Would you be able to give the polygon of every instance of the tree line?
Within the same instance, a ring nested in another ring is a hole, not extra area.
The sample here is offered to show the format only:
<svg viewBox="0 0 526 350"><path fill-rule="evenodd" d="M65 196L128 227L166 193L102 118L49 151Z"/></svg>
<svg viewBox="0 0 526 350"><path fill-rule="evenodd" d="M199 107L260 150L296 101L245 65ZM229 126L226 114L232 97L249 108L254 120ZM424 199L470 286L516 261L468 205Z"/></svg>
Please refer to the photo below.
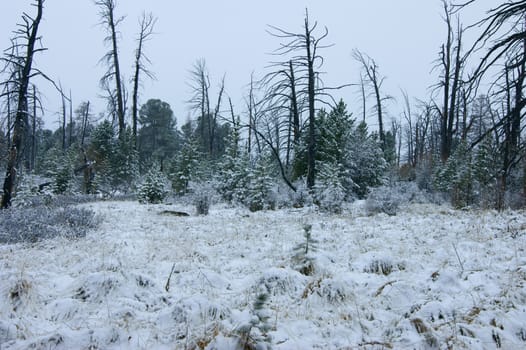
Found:
<svg viewBox="0 0 526 350"><path fill-rule="evenodd" d="M478 23L462 24L462 11L468 11L474 0L461 3L442 1L445 33L433 70L438 74L427 100L416 100L403 93L404 111L398 116L389 115L389 100L393 99L383 88L385 77L375 59L358 50L353 50L353 58L361 67L360 83L329 87L324 84L322 71L329 30L312 21L306 10L301 31L295 32L272 26L267 30L276 39L277 47L263 77L250 77L243 107L235 106L228 96L224 77L217 82L217 93L212 96L212 83L205 59L196 60L189 77L191 95L187 101L193 116L179 127L170 104L153 98L140 105L141 81L155 78L147 53L149 40L155 40L154 30L157 19L151 14L142 14L137 35L133 75L129 88L122 77L119 53L119 26L125 18L118 14L116 0L97 0L93 3L99 10L99 23L105 30L108 50L100 59L107 69L99 83L107 102L106 111L96 116L91 101L84 101L74 108L71 95L33 64L35 56L45 54L38 26L44 15L44 0L33 0L35 15L23 14L9 46L2 57L1 86L2 126L0 132L1 165L6 168L1 207L9 208L25 175L42 176L42 181L29 190L111 195L137 191L143 178L155 176L170 184L173 192L181 195L197 191L198 184L208 184L226 200L240 202L255 210L276 207L285 192L291 199L289 204L302 205L307 199L328 210L338 211L342 202L367 197L371 188L401 181L414 181L422 190L444 193L456 207L477 206L501 209L513 205L523 205L526 188L523 130L526 53L526 1L505 1L491 9ZM61 126L55 131L43 129L41 99L35 81L36 75L53 85L62 99ZM344 100L334 100L335 92L353 85L359 87L361 116L353 116ZM377 121L377 129L371 130L366 123L370 115ZM467 31L478 33L474 42L465 42Z"/></svg>

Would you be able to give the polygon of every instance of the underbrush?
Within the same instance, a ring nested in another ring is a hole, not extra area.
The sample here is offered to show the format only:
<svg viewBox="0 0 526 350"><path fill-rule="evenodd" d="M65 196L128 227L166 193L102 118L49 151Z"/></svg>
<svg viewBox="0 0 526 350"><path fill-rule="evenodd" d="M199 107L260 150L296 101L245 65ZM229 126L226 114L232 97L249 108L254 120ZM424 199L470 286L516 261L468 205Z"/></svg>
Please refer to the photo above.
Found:
<svg viewBox="0 0 526 350"><path fill-rule="evenodd" d="M100 222L92 210L70 206L62 207L64 208L41 205L34 206L15 208L0 211L0 244L10 243L35 242L56 237L75 238L84 237L88 231L96 228Z"/></svg>

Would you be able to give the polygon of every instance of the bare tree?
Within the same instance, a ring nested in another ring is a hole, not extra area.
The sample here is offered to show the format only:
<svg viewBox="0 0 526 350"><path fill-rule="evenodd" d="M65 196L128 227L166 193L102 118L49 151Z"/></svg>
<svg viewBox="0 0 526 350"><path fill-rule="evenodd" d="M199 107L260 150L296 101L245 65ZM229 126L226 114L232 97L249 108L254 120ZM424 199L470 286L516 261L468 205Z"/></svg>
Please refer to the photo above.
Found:
<svg viewBox="0 0 526 350"><path fill-rule="evenodd" d="M77 119L80 124L80 141L79 145L81 154L82 154L83 164L74 171L77 173L81 171L83 172L83 192L87 194L92 193L93 162L89 159L85 144L86 136L90 123L90 118L91 114L90 107L90 102L89 101L85 102L82 102L76 110Z"/></svg>
<svg viewBox="0 0 526 350"><path fill-rule="evenodd" d="M137 131L138 109L138 98L141 72L151 79L155 79L154 74L146 67L152 63L144 51L144 46L147 41L149 41L154 33L154 27L157 20L151 13L147 14L143 12L140 22L140 30L137 39L137 48L135 52L135 59L133 83L132 102L132 131L135 147L137 147Z"/></svg>
<svg viewBox="0 0 526 350"><path fill-rule="evenodd" d="M326 26L319 36L315 35L319 23L310 24L308 13L306 9L303 28L303 32L299 33L290 32L270 25L270 34L286 42L281 44L274 54L281 56L293 56L279 63L273 65L279 69L274 75L277 79L278 88L272 90L277 92L278 101L289 101L284 105L291 110L290 114L293 125L298 130L300 115L304 109L307 113L307 188L314 188L316 173L315 165L316 151L316 102L324 102L323 97L330 97L326 91L333 88L324 87L320 77L319 70L323 64L323 58L318 51L329 46L321 44L328 35L328 30ZM289 98L284 99L282 93ZM290 89L288 93L282 92ZM280 78L285 75L285 79Z"/></svg>
<svg viewBox="0 0 526 350"><path fill-rule="evenodd" d="M32 103L31 126L31 136L28 143L30 148L29 162L30 167L29 170L31 171L35 169L38 150L37 134L39 129L42 127L42 123L41 119L37 117L37 112L40 110L41 113L43 113L43 109L39 95L38 90L35 84L32 84L32 92L31 97Z"/></svg>
<svg viewBox="0 0 526 350"><path fill-rule="evenodd" d="M192 110L198 113L198 131L203 150L207 152L211 158L215 157L218 150L216 149L217 137L217 128L220 117L221 107L223 96L225 92L225 75L220 81L216 105L212 111L210 97L210 83L209 74L207 69L205 60L197 60L191 73L191 82L190 86L192 90L192 97L188 102Z"/></svg>
<svg viewBox="0 0 526 350"><path fill-rule="evenodd" d="M454 135L457 131L455 127L459 119L459 106L458 104L459 96L463 87L462 75L465 63L470 53L462 54L462 40L464 31L455 7L451 5L445 0L443 0L444 18L447 28L446 42L442 45L440 50L436 68L441 70L440 82L436 87L441 90L442 98L442 103L441 107L437 107L440 119L440 155L442 162L446 162L452 152ZM456 14L456 30L454 27L453 18Z"/></svg>
<svg viewBox="0 0 526 350"><path fill-rule="evenodd" d="M261 145L258 133L253 132L256 128L258 116L260 115L259 110L259 106L260 104L256 102L256 96L254 78L253 74L251 74L251 80L249 86L249 92L246 98L246 104L249 121L248 124L248 133L247 148L247 152L250 158L252 151L252 146L255 141L257 149L257 153L261 153Z"/></svg>
<svg viewBox="0 0 526 350"><path fill-rule="evenodd" d="M491 87L488 96L492 96L497 106L489 111L493 120L493 125L482 133L470 144L473 148L489 135L493 134L499 149L500 156L502 161L498 177L498 186L496 206L499 210L504 208L504 197L508 189L509 176L526 155L526 148L521 138L526 110L526 96L524 92L526 79L526 1L507 1L489 11L486 17L474 25L482 28L482 32L472 47L471 51L483 49L485 52L477 68L472 76L471 81L476 84L486 77L491 76L494 82ZM523 185L523 196L526 196L526 180ZM501 73L494 76L493 68L495 68ZM469 1L464 6L468 5L474 1Z"/></svg>
<svg viewBox="0 0 526 350"><path fill-rule="evenodd" d="M109 82L114 81L114 93L111 94L118 123L119 138L122 139L125 134L125 95L120 68L118 44L118 32L117 28L124 19L124 17L115 17L116 0L95 0L95 5L99 6L100 25L105 28L107 35L104 39L104 43L109 43L110 49L103 57L101 61L105 63L108 67L106 72L101 79L101 85L104 89L109 87Z"/></svg>
<svg viewBox="0 0 526 350"><path fill-rule="evenodd" d="M364 89L364 83L367 83L370 87L372 91L373 97L374 95L376 115L378 120L379 136L381 143L382 150L386 152L386 144L384 128L384 115L383 104L392 97L387 95L383 95L381 91L385 77L382 77L379 72L379 67L374 59L363 53L358 50L353 50L353 58L360 63L364 72L364 76L362 76L362 92ZM365 93L363 92L363 100L364 116L365 114Z"/></svg>
<svg viewBox="0 0 526 350"><path fill-rule="evenodd" d="M6 173L4 181L1 208L10 208L16 180L16 168L18 160L19 152L24 142L23 138L25 133L26 120L29 113L27 97L31 78L40 73L38 70L33 69L33 60L35 54L46 49L36 47L39 40L38 30L43 14L43 8L44 0L36 0L34 4L37 12L34 18L25 13L22 16L22 22L15 34L15 38L12 45L17 47L11 52L24 52L20 55L8 55L1 60L8 66L15 66L18 73L15 80L8 81L7 84L12 84L16 85L17 107L12 137L12 141L9 153Z"/></svg>
<svg viewBox="0 0 526 350"><path fill-rule="evenodd" d="M300 140L302 125L301 116L303 109L304 101L299 101L300 98L305 100L305 94L298 94L298 89L301 89L302 79L296 80L295 66L292 60L282 62L277 62L270 65L273 71L267 74L259 83L265 91L263 100L260 101L262 113L273 115L273 122L277 127L276 132L278 135L282 133L286 135L286 167L289 168L294 150L298 147Z"/></svg>

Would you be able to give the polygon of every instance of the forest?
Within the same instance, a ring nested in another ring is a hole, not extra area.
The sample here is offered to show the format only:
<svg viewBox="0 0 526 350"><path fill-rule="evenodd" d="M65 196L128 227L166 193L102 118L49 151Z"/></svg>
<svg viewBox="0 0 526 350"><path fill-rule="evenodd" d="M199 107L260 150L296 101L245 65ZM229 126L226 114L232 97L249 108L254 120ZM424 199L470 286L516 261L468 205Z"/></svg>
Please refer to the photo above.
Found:
<svg viewBox="0 0 526 350"><path fill-rule="evenodd" d="M159 98L146 98L145 83L157 76L150 52L158 21L154 14L144 13L134 36L133 67L122 63L122 39L133 34L120 30L125 18L116 0L92 0L107 52L101 52L99 64L105 67L98 88L105 104L86 99L74 104L73 92L40 67L38 58L49 53L45 43L46 0L27 0L30 10L23 12L0 59L0 169L4 171L0 218L0 349L183 349L187 350L394 349L521 349L526 345L526 200L526 153L524 137L526 58L526 1L502 0L473 23L464 23L463 17L478 0L440 1L444 36L430 69L437 77L424 99L416 99L402 89L401 112L395 112L386 84L387 74L372 55L350 47L361 79L332 86L324 83L325 51L331 47L329 23L317 23L316 14L306 9L297 30L268 25L265 29L276 45L263 74L248 76L243 106L235 103L228 91L227 76L215 81L204 57L189 67L188 119L178 122L169 103ZM58 129L45 129L46 101L44 91L53 91L61 100ZM357 95L346 101L337 93L350 87Z"/></svg>
<svg viewBox="0 0 526 350"><path fill-rule="evenodd" d="M106 111L98 114L93 102L86 100L74 106L69 92L35 64L35 57L46 55L45 34L39 31L39 24L45 17L45 0L32 2L32 12L24 13L1 59L1 96L0 163L5 172L2 196L2 209L37 196L72 195L102 197L136 197L145 202L160 202L168 196L212 197L216 200L243 205L254 211L282 207L313 205L330 212L339 212L345 204L380 192L387 203L395 201L400 186L415 185L432 198L449 201L456 208L518 208L523 206L526 187L523 132L526 39L524 18L526 7L525 1L505 1L488 10L486 16L475 23L462 23L462 15L473 2L457 3L442 1L444 37L432 69L440 74L426 100L417 100L404 93L403 112L395 118L388 110L391 97L382 86L387 73L366 53L355 49L352 56L361 66L361 83L327 87L323 82L324 49L328 46L329 29L306 10L301 32L270 26L267 32L276 39L276 49L263 77L250 76L244 106L234 106L226 90L224 79L212 83L205 59L198 59L190 69L189 84L192 93L187 103L192 117L179 126L169 103L158 99L140 102L142 81L154 78L153 64L148 57L148 42L155 39L156 16L145 12L138 27L132 79L124 81L119 55L121 14L115 0L93 1L99 12L99 25L104 29L107 52L100 55L107 72L100 78L100 90L107 103ZM55 130L43 129L43 107L39 87L33 83L36 77L53 87L62 100L61 125ZM363 115L351 115L346 101L333 99L334 92L350 85L358 86ZM476 32L475 41L466 42L465 31ZM372 118L376 121L372 128L366 123Z"/></svg>

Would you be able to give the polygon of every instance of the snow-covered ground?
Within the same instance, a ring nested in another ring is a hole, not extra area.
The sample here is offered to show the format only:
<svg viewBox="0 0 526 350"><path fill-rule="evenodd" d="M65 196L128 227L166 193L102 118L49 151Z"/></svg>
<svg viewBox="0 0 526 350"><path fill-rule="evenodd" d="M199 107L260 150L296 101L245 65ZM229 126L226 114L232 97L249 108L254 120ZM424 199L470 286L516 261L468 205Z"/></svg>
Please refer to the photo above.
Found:
<svg viewBox="0 0 526 350"><path fill-rule="evenodd" d="M249 345L265 337L258 327L246 327L261 314L266 314L272 349L496 349L526 349L526 216L524 212L454 211L446 207L416 204L401 208L397 216L366 216L358 203L340 215L321 214L311 209L292 209L252 213L240 208L212 207L209 216L179 217L159 214L164 210L194 211L182 205L142 205L132 202L102 202L83 205L94 209L103 220L99 229L78 240L57 239L30 245L0 245L0 349L232 349L243 329L250 335ZM295 247L304 241L304 226L311 224L313 237L318 241L313 276L306 276L294 270ZM258 295L268 293L268 299L261 310L253 310Z"/></svg>

